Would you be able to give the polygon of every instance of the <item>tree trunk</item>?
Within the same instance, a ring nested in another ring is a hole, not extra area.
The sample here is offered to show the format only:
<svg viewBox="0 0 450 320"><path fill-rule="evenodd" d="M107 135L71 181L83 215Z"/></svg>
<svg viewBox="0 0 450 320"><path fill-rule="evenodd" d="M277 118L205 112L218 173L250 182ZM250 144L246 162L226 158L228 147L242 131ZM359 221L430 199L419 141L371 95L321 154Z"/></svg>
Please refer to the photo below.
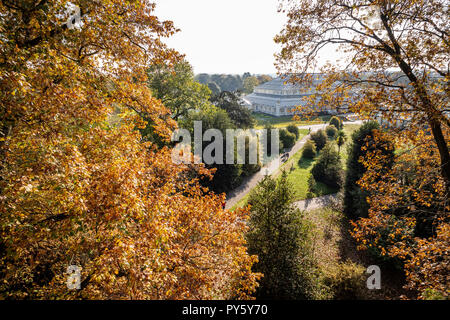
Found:
<svg viewBox="0 0 450 320"><path fill-rule="evenodd" d="M433 106L432 102L423 84L414 74L410 65L397 55L393 55L394 59L398 62L400 68L412 83L416 93L421 101L424 112L428 115L428 122L431 128L434 139L439 151L441 163L441 173L444 179L446 186L446 192L448 196L450 193L450 155L448 146L442 131L440 122L436 119L435 114L437 111Z"/></svg>
<svg viewBox="0 0 450 320"><path fill-rule="evenodd" d="M450 194L450 156L448 146L442 131L441 124L437 120L433 119L429 121L429 122L433 135L439 151L441 163L441 172L446 184L447 195Z"/></svg>

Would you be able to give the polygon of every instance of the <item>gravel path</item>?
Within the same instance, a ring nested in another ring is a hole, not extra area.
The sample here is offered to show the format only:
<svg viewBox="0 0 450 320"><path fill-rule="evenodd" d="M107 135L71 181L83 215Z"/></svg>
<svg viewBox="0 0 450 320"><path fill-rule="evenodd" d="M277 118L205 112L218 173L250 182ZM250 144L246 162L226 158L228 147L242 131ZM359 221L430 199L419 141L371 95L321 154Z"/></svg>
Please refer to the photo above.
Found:
<svg viewBox="0 0 450 320"><path fill-rule="evenodd" d="M308 211L324 207L326 207L334 203L338 200L338 194L329 194L331 195L327 195L319 197L294 202L294 205L298 208L303 211Z"/></svg>

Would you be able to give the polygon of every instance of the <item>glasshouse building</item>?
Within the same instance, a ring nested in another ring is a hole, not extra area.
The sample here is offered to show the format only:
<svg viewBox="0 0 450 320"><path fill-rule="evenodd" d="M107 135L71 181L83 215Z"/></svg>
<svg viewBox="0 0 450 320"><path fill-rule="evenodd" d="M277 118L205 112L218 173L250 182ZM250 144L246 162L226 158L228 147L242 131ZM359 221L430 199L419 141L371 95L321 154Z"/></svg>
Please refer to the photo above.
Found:
<svg viewBox="0 0 450 320"><path fill-rule="evenodd" d="M269 114L275 116L291 115L294 113L295 107L306 103L302 98L316 93L314 85L323 79L317 78L312 87L305 90L297 86L287 82L287 80L279 77L255 88L253 93L248 95L243 98L246 107L253 111Z"/></svg>

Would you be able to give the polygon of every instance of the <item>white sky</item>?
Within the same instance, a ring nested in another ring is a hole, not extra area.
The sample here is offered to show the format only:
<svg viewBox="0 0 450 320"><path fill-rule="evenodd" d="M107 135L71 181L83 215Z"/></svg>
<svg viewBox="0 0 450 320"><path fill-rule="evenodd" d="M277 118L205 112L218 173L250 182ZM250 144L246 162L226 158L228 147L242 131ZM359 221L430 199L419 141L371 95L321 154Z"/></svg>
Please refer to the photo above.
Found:
<svg viewBox="0 0 450 320"><path fill-rule="evenodd" d="M171 47L186 55L187 60L193 65L195 73L214 73L241 74L248 72L255 74L268 74L277 73L274 64L274 54L279 50L273 39L282 29L286 21L286 16L277 12L279 0L155 0L157 5L155 13L162 20L172 20L181 31L170 38L165 42Z"/></svg>

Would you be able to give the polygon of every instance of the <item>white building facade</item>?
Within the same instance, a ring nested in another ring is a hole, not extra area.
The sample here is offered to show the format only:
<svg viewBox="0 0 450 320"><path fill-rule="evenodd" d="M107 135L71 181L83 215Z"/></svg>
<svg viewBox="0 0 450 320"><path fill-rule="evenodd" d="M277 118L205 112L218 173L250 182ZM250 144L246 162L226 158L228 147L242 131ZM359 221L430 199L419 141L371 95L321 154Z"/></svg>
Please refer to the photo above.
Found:
<svg viewBox="0 0 450 320"><path fill-rule="evenodd" d="M259 112L275 116L293 115L296 107L300 105L304 105L307 103L302 99L305 97L316 93L314 88L307 90L300 90L300 87L294 85L279 77L263 84L255 88L253 93L248 95L243 98L244 102L244 106L255 112Z"/></svg>

